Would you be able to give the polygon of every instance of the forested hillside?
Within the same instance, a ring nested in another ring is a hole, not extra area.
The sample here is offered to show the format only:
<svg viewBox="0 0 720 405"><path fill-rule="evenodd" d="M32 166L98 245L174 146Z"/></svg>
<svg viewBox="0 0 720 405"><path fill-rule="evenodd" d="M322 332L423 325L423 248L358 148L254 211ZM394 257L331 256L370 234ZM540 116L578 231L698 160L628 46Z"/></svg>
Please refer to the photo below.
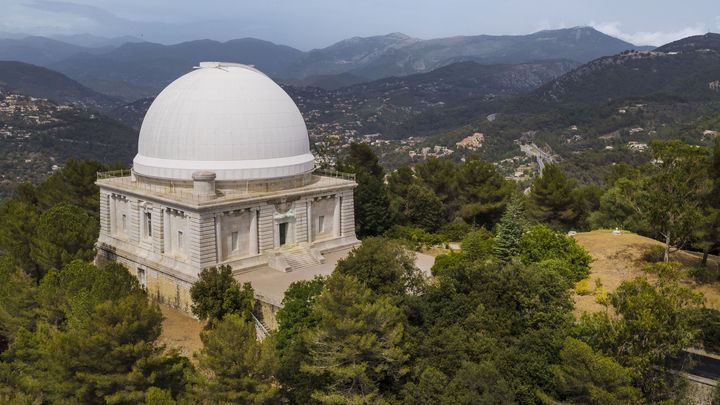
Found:
<svg viewBox="0 0 720 405"><path fill-rule="evenodd" d="M93 111L71 105L57 104L48 100L0 90L0 166L2 173L0 184L0 198L7 197L18 184L27 181L38 183L71 159L95 159L108 164L117 163L124 166L130 163L136 151L136 132L120 123Z"/></svg>

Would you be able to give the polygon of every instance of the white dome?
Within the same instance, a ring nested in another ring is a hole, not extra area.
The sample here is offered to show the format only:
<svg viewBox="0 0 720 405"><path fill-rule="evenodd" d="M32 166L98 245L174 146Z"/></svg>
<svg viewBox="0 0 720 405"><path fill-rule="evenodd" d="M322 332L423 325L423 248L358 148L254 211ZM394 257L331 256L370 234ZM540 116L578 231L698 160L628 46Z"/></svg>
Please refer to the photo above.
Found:
<svg viewBox="0 0 720 405"><path fill-rule="evenodd" d="M313 170L315 157L310 153L308 134L302 115L293 101L275 82L254 68L244 65L203 61L198 69L184 75L167 86L156 98L147 112L140 131L138 153L134 159L134 171L138 174L156 178L191 180L193 171L215 171L217 180L243 180L266 179L298 175Z"/></svg>

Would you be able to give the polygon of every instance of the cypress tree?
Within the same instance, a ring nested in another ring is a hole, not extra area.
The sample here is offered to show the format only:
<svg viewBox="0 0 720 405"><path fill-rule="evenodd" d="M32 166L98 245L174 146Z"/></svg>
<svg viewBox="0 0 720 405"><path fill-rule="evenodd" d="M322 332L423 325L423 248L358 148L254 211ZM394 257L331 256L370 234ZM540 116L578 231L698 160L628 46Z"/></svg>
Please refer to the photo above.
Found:
<svg viewBox="0 0 720 405"><path fill-rule="evenodd" d="M522 199L519 195L515 194L512 197L504 213L497 226L497 230L493 250L494 255L500 260L504 262L508 262L519 253L519 248L521 237L528 227L524 206Z"/></svg>

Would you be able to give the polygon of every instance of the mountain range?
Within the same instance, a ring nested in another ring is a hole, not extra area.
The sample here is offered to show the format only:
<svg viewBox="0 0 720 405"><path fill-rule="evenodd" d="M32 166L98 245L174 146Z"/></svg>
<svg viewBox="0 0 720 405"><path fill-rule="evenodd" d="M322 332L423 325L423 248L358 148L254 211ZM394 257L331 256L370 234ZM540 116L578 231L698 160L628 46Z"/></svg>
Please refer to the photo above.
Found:
<svg viewBox="0 0 720 405"><path fill-rule="evenodd" d="M398 33L372 37L347 39L321 49L304 52L294 48L252 38L237 39L225 42L201 40L169 45L130 42L116 47L89 48L36 37L0 40L0 60L16 60L44 66L63 73L86 86L109 95L121 97L128 101L154 95L176 77L188 71L201 60L216 60L252 64L276 79L299 85L309 84L320 87L333 88L388 77L427 72L462 61L473 61L483 64L517 64L549 59L564 59L582 63L629 49L644 50L648 47L639 47L602 33L590 27L577 27L568 29L541 31L533 34L494 36L489 35L463 36L422 40Z"/></svg>
<svg viewBox="0 0 720 405"><path fill-rule="evenodd" d="M99 111L103 111L107 109L120 104L119 100L105 95L88 88L60 73L46 68L26 63L13 61L0 61L0 89L29 96L47 99L60 104L73 104L78 105Z"/></svg>
<svg viewBox="0 0 720 405"><path fill-rule="evenodd" d="M584 28L546 32L512 38L514 43L479 52L480 43L502 43L506 37L461 37L448 42L437 40L422 41L399 34L346 40L324 49L307 52L254 39L243 39L225 42L195 41L170 46L147 43L130 43L63 56L82 47L69 44L45 55L58 70L19 62L0 62L0 92L5 92L6 103L14 103L8 92L39 98L22 101L35 121L23 120L23 115L9 111L0 123L0 129L13 133L0 140L0 150L6 152L5 167L15 167L15 179L27 179L53 162L60 163L77 152L86 157L110 162L114 153L127 163L136 147L137 131L155 93L172 79L186 72L201 59L218 59L252 63L279 80L305 116L312 141L322 143L331 138L336 148L363 135L380 133L383 162L391 165L410 162L409 151L419 154L422 148L439 146L454 148L457 141L476 133L483 133L484 145L473 153L494 162L518 155L517 139L545 145L570 161L583 173L583 167L639 158L622 148L629 141L640 142L682 136L693 142L705 142L702 133L719 130L713 117L720 117L720 35L712 34L690 37L650 50L611 40ZM583 50L557 42L573 40L595 45ZM593 52L614 47L620 51L585 61ZM395 72L391 76L370 80L372 71ZM56 42L40 38L18 39L36 44ZM529 49L533 40L551 45ZM458 149L449 157L460 159L464 151ZM395 57L403 63L386 63ZM567 57L550 59L556 53ZM596 156L588 161L585 152ZM407 57L417 51L418 59ZM441 44L434 48L427 43Z"/></svg>
<svg viewBox="0 0 720 405"><path fill-rule="evenodd" d="M533 106L547 109L563 105L586 105L633 97L666 97L681 102L720 101L720 34L709 34L694 36L670 43L649 52L628 51L615 55L599 58L546 83L528 95L519 106L519 110L527 110Z"/></svg>

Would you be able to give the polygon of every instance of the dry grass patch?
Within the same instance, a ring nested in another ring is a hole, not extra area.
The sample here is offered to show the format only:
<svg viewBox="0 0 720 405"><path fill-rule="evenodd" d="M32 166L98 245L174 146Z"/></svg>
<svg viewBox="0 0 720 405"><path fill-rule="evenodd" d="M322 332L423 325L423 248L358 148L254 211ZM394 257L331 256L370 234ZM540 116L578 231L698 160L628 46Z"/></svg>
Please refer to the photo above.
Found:
<svg viewBox="0 0 720 405"><path fill-rule="evenodd" d="M579 233L574 237L578 243L586 249L593 258L589 280L592 288L595 288L595 279L600 279L604 290L609 293L614 291L622 282L639 277L643 277L653 280L653 276L646 273L642 270L643 263L640 259L645 251L653 246L663 246L659 241L624 231L621 235L613 235L610 230L597 230L589 232ZM720 283L699 284L687 279L684 283L705 296L707 306L716 309L720 309ZM598 302L593 294L584 295L574 295L576 318L584 312L595 312L604 310L603 306ZM686 265L698 265L700 261L700 255L692 252L679 251L672 255L671 259L679 261ZM708 266L718 266L718 256L712 256L709 261Z"/></svg>
<svg viewBox="0 0 720 405"><path fill-rule="evenodd" d="M200 333L205 326L205 322L196 319L185 313L176 310L164 304L159 304L160 308L163 314L162 331L159 339L161 343L166 345L170 349L178 349L181 354L193 360L193 353L200 350L203 346L200 337Z"/></svg>

